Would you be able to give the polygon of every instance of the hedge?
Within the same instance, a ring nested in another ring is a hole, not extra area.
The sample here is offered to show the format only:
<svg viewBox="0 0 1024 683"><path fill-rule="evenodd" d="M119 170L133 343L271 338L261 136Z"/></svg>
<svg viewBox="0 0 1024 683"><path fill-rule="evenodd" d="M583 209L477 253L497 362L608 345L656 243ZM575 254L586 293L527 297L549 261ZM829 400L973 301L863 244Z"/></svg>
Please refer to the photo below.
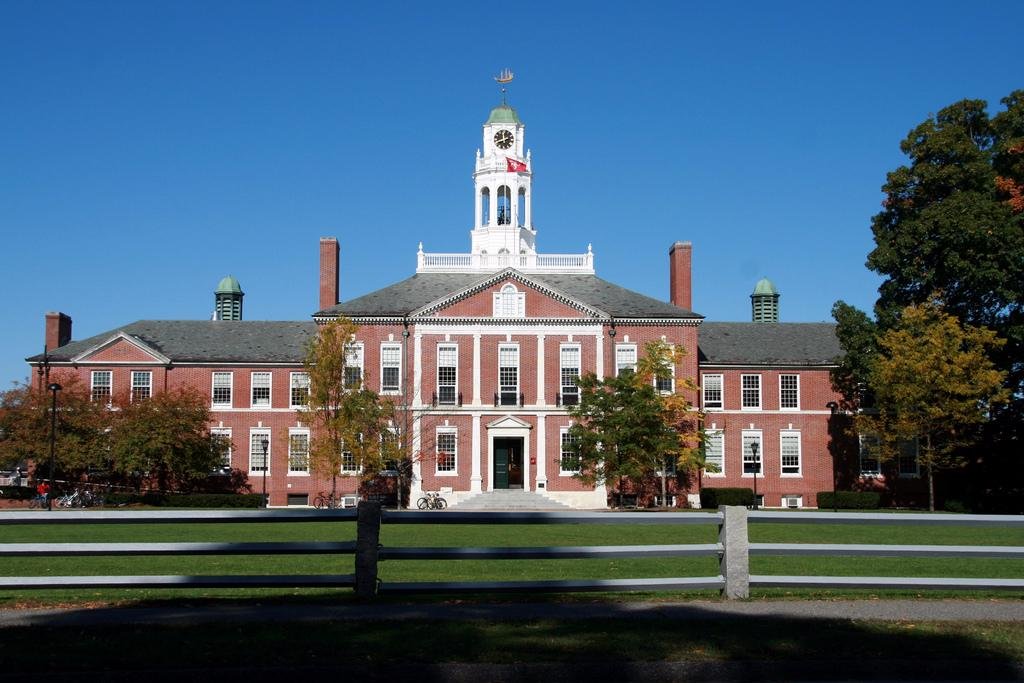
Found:
<svg viewBox="0 0 1024 683"><path fill-rule="evenodd" d="M138 504L159 507L200 508L261 508L262 496L258 494L178 494L156 493L151 492L142 494L110 493L105 496L105 507Z"/></svg>
<svg viewBox="0 0 1024 683"><path fill-rule="evenodd" d="M4 486L0 492L0 497L9 499L20 500L28 500L34 497L37 494L35 488L26 486Z"/></svg>
<svg viewBox="0 0 1024 683"><path fill-rule="evenodd" d="M818 509L830 509L828 508L855 510L876 509L880 507L881 496L880 492L852 491L839 491L834 494L831 490L817 493Z"/></svg>
<svg viewBox="0 0 1024 683"><path fill-rule="evenodd" d="M744 506L749 507L754 504L754 495L752 489L746 488L710 488L706 487L701 489L700 495L701 509L716 509L721 506L729 505L734 506Z"/></svg>

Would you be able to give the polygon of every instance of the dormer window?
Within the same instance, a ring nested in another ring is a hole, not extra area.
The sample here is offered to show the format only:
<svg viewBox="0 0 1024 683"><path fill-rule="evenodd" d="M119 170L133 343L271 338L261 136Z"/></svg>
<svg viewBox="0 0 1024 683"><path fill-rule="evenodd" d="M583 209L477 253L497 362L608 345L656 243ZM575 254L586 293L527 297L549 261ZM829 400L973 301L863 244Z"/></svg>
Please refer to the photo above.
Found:
<svg viewBox="0 0 1024 683"><path fill-rule="evenodd" d="M494 293L494 298L493 315L497 318L502 318L525 317L525 292L520 292L513 284L507 284L502 287L500 291Z"/></svg>

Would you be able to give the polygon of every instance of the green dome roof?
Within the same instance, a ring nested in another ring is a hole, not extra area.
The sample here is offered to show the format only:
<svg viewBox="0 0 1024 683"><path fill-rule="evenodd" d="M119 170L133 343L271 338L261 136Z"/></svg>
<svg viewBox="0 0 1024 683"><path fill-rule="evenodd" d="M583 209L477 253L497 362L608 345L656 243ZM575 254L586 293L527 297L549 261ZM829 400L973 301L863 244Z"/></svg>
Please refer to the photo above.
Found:
<svg viewBox="0 0 1024 683"><path fill-rule="evenodd" d="M488 119L485 124L505 123L506 124L522 124L515 109L503 102L502 104L492 109Z"/></svg>
<svg viewBox="0 0 1024 683"><path fill-rule="evenodd" d="M239 282L234 277L229 275L223 278L218 285L214 293L242 293L242 292Z"/></svg>
<svg viewBox="0 0 1024 683"><path fill-rule="evenodd" d="M774 284L767 278L763 278L759 281L758 281L752 294L752 296L765 295L778 295L779 293Z"/></svg>

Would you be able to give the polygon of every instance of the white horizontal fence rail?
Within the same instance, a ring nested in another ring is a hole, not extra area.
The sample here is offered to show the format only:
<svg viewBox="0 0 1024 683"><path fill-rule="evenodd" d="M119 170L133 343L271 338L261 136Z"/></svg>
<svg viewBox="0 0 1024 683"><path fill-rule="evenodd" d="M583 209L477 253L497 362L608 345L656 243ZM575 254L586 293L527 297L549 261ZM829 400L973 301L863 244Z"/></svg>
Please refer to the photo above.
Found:
<svg viewBox="0 0 1024 683"><path fill-rule="evenodd" d="M330 555L354 555L357 542L290 542L45 543L0 543L0 557L149 556L250 555L256 556L325 554ZM61 575L0 577L0 589L17 590L34 589L117 588L355 588L355 574L281 575L164 575L74 576ZM84 510L26 512L16 511L0 511L0 525L95 524L242 523L354 521L358 515L355 510L168 510L164 511Z"/></svg>
<svg viewBox="0 0 1024 683"><path fill-rule="evenodd" d="M850 544L749 543L750 523L845 524L920 526L993 526L1020 529L1024 540L1024 516L750 511L741 507L725 507L716 512L680 513L591 512L457 512L383 511L379 503L361 502L357 510L233 510L111 511L76 510L52 512L0 511L0 525L85 524L357 522L356 541L328 542L0 543L0 557L265 555L354 555L355 574L182 576L52 576L0 577L0 589L115 588L236 588L283 587L354 588L359 596L440 592L487 593L525 593L597 591L720 590L729 598L748 598L750 588L1024 590L1024 579L848 576L792 576L750 575L749 556L784 555L855 557L943 557L1024 559L1024 546L987 546ZM380 524L575 524L716 525L719 530L719 543L591 546L509 547L381 547ZM427 560L611 559L629 557L693 557L712 556L719 558L720 572L717 576L594 580L498 581L482 582L379 582L378 561Z"/></svg>

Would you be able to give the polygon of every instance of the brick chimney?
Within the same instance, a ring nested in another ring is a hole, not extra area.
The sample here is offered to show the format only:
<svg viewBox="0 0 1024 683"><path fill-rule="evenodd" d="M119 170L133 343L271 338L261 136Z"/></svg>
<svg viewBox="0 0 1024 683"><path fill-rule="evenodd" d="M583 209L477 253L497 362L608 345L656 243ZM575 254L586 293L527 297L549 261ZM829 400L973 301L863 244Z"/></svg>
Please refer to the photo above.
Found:
<svg viewBox="0 0 1024 683"><path fill-rule="evenodd" d="M692 293L691 276L692 244L688 241L676 241L669 250L670 264L670 303L687 310L692 310Z"/></svg>
<svg viewBox="0 0 1024 683"><path fill-rule="evenodd" d="M320 240L319 306L320 310L324 310L334 306L339 302L339 256L340 250L337 238L323 236Z"/></svg>
<svg viewBox="0 0 1024 683"><path fill-rule="evenodd" d="M72 319L64 313L56 312L47 312L45 316L45 345L47 350L53 350L65 345L71 341L72 335Z"/></svg>

